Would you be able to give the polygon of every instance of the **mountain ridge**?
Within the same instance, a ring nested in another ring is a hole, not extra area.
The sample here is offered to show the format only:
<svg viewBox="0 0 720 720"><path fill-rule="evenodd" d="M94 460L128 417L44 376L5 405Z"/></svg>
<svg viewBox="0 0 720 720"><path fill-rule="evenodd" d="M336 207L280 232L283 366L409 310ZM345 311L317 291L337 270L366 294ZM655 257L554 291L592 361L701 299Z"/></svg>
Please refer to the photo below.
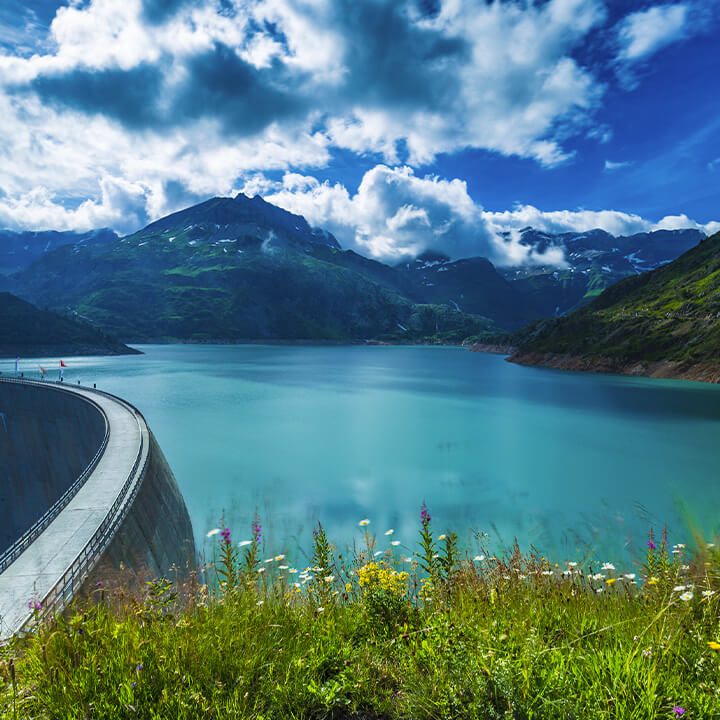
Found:
<svg viewBox="0 0 720 720"><path fill-rule="evenodd" d="M720 233L716 233L668 264L647 273L625 279L607 289L593 302L564 318L541 322L516 335L511 341L517 348L510 361L560 368L691 379L720 382Z"/></svg>

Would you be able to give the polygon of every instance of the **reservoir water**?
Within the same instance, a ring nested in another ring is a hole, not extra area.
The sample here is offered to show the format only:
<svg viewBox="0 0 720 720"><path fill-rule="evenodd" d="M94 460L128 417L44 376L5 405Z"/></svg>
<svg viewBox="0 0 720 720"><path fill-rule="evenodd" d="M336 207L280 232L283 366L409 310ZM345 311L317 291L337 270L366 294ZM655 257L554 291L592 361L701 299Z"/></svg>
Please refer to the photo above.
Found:
<svg viewBox="0 0 720 720"><path fill-rule="evenodd" d="M472 552L482 545L495 550L517 538L524 547L533 544L556 560L579 558L587 553L622 561L644 549L648 529L668 526L671 542L687 542L690 521L710 533L720 526L720 387L696 383L561 372L511 365L501 357L442 347L257 345L195 346L142 346L143 356L69 359L65 382L92 384L128 399L143 411L175 473L189 509L200 546L207 531L224 519L239 540L246 536L254 512L259 511L272 552L298 553L308 546L313 525L319 518L340 547L361 537L358 521L369 518L381 550L397 539L396 553L409 554L415 541L421 502L428 503L436 530L455 529ZM27 377L33 375L44 361L22 361Z"/></svg>

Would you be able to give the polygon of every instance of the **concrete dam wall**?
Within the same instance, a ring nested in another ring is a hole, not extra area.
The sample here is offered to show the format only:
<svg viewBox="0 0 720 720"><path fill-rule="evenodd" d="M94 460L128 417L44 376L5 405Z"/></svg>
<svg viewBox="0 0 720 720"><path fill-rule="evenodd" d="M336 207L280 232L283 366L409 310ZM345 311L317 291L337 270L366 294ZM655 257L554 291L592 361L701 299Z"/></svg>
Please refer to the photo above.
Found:
<svg viewBox="0 0 720 720"><path fill-rule="evenodd" d="M2 382L0 386L0 555L55 503L82 473L100 448L106 429L106 421L100 409L81 396L58 390L51 386L43 387Z"/></svg>
<svg viewBox="0 0 720 720"><path fill-rule="evenodd" d="M194 566L195 550L192 525L183 499L173 474L155 437L151 434L148 466L141 486L132 508L92 575L91 581L104 580L115 576L115 571L123 565L151 578L167 574L170 569L176 567L181 576Z"/></svg>
<svg viewBox="0 0 720 720"><path fill-rule="evenodd" d="M195 551L190 517L170 467L140 412L119 398L85 388L33 382L8 382L0 377L0 524L3 545L0 549L0 640L20 631L30 619L28 601L39 601L47 613L59 610L97 581L117 577L117 569L125 565L143 578L182 574L194 565Z"/></svg>

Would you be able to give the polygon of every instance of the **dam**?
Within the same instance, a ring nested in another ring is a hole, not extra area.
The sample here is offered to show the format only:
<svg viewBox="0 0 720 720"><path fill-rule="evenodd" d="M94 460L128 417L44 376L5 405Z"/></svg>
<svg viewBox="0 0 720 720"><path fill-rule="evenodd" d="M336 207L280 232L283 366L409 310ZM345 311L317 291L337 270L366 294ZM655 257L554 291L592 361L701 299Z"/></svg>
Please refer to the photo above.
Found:
<svg viewBox="0 0 720 720"><path fill-rule="evenodd" d="M36 609L43 614L60 611L83 589L113 574L123 565L147 577L159 577L172 569L181 574L193 566L195 555L192 525L174 476L141 412L118 397L85 387L0 377L0 641L26 628Z"/></svg>

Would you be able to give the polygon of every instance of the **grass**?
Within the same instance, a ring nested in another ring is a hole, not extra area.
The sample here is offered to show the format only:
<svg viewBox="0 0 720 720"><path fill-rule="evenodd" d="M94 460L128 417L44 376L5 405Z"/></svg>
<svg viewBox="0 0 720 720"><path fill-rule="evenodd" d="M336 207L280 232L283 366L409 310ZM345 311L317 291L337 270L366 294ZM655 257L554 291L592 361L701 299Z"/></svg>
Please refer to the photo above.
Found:
<svg viewBox="0 0 720 720"><path fill-rule="evenodd" d="M504 557L461 557L454 534L435 536L428 511L423 511L417 550L410 559L393 551L377 554L374 537L364 526L364 546L351 557L336 555L321 526L314 533L315 554L308 569L293 568L283 555L264 559L259 522L254 524L250 542L234 543L227 528L213 537L217 557L205 568L211 583L202 585L195 574L176 584L162 579L147 584L143 592L101 586L61 617L43 621L35 632L3 648L0 687L0 718L169 718L370 718L585 719L720 718L720 593L720 554L702 543L691 556L686 548L651 539L642 566L635 574L606 566L553 565L535 552L524 554L516 547Z"/></svg>

